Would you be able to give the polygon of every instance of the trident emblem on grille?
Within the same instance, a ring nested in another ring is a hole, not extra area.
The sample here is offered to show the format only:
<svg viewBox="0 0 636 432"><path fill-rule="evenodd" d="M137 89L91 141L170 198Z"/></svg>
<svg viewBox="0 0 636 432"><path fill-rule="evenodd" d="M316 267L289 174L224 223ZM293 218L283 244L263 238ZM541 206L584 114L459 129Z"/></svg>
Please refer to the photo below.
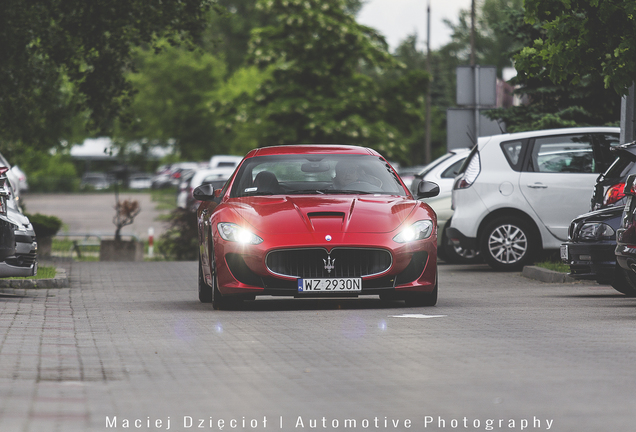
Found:
<svg viewBox="0 0 636 432"><path fill-rule="evenodd" d="M329 254L327 260L323 259L324 264L324 270L325 268L328 272L329 273L334 269L335 265L335 259L332 260L330 256Z"/></svg>

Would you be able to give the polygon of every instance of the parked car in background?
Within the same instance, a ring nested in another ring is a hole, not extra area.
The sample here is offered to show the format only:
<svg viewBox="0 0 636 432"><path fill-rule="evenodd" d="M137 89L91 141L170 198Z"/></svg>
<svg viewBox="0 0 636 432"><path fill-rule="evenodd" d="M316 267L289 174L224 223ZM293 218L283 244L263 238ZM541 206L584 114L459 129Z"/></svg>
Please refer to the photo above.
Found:
<svg viewBox="0 0 636 432"><path fill-rule="evenodd" d="M624 144L612 148L612 151L616 158L609 168L598 177L592 197L591 209L594 210L604 208L610 206L625 205L625 200L624 187L628 175L632 174L636 174L636 142Z"/></svg>
<svg viewBox="0 0 636 432"><path fill-rule="evenodd" d="M620 226L626 198L623 190L629 173L636 172L636 143L631 143L610 148L612 152L618 156L606 171L597 178L592 199L591 208L596 210L577 217L571 222L568 234L568 241L561 245L561 259L570 266L570 276L576 279L595 280L599 283L612 285L616 290L630 296L636 295L636 290L630 286L621 268L617 263L615 254L616 246L616 233Z"/></svg>
<svg viewBox="0 0 636 432"><path fill-rule="evenodd" d="M108 189L112 184L111 180L106 173L98 172L88 172L82 175L80 186L81 190L101 190Z"/></svg>
<svg viewBox="0 0 636 432"><path fill-rule="evenodd" d="M179 189L177 197L177 207L185 209L195 212L200 202L193 198L193 190L197 187L203 184L212 184L215 189L220 189L236 169L232 167L227 168L201 169L193 172L193 174L186 180L181 183Z"/></svg>
<svg viewBox="0 0 636 432"><path fill-rule="evenodd" d="M406 167L401 167L396 170L400 176L403 182L408 189L412 191L414 182L418 183L421 178L417 180L417 175L421 173L425 168L436 162L436 161L429 163L431 164Z"/></svg>
<svg viewBox="0 0 636 432"><path fill-rule="evenodd" d="M9 170L9 167L4 166L0 168L0 261L1 261L15 254L16 245L15 238L15 230L16 226L8 217L8 199L10 199L10 185L6 174Z"/></svg>
<svg viewBox="0 0 636 432"><path fill-rule="evenodd" d="M617 243L615 251L617 262L621 268L626 285L630 290L630 295L636 295L636 190L635 186L636 180L636 174L631 174L627 177L624 192L626 195L625 204L621 218L621 224L617 232Z"/></svg>
<svg viewBox="0 0 636 432"><path fill-rule="evenodd" d="M219 192L209 185L200 186L194 190L194 198L203 201L197 212L199 240L199 300L212 303L215 310L260 295L274 295L298 297L320 297L375 295L385 299L404 300L410 305L436 305L438 289L436 250L436 215L428 205L415 199L407 190L392 167L376 151L361 147L334 145L288 145L255 149L247 154L229 183ZM440 190L435 184L424 182L418 188L418 199L434 195Z"/></svg>
<svg viewBox="0 0 636 432"><path fill-rule="evenodd" d="M180 162L160 167L152 178L151 189L160 189L174 187L178 187L182 180L182 178L192 171L202 168L205 165L198 162Z"/></svg>
<svg viewBox="0 0 636 432"><path fill-rule="evenodd" d="M128 188L133 189L148 189L152 187L152 175L145 173L133 173L128 176Z"/></svg>
<svg viewBox="0 0 636 432"><path fill-rule="evenodd" d="M26 277L36 275L38 263L37 258L37 242L35 232L27 216L23 214L22 209L15 198L15 194L10 183L4 180L5 176L0 174L0 180L3 196L6 192L6 199L3 199L3 209L0 213L0 217L6 217L10 223L14 240L13 251L9 254L2 257L0 261L0 277Z"/></svg>
<svg viewBox="0 0 636 432"><path fill-rule="evenodd" d="M20 193L28 190L28 184L26 174L16 166L12 166L4 156L0 153L0 167L6 167L9 169L5 174L14 191L16 199L20 200L19 199Z"/></svg>
<svg viewBox="0 0 636 432"><path fill-rule="evenodd" d="M236 168L243 158L241 156L227 155L216 155L211 157L207 168L213 169L216 168L226 168L224 169Z"/></svg>
<svg viewBox="0 0 636 432"><path fill-rule="evenodd" d="M616 159L610 148L619 144L620 128L590 127L535 131L478 138L478 145L474 147L455 182L452 195L454 211L450 226L445 233L453 243L468 249L478 249L484 260L492 267L499 270L518 270L533 261L541 250L558 250L567 237L569 225L574 218L590 210L590 200L597 177Z"/></svg>
<svg viewBox="0 0 636 432"><path fill-rule="evenodd" d="M452 190L455 178L460 168L470 152L470 148L452 150L427 165L416 174L410 188L412 193L415 194L420 181L432 181L439 185L440 193L436 197L423 199L423 201L430 205L437 214L439 231L438 240L438 256L447 262L456 263L473 263L481 260L476 249L465 249L459 245L454 245L445 234L445 230L449 225L453 212L451 202Z"/></svg>
<svg viewBox="0 0 636 432"><path fill-rule="evenodd" d="M572 221L569 230L568 241L561 245L560 255L562 260L570 267L570 276L579 280L594 280L601 284L611 285L618 291L630 296L636 295L636 289L631 287L626 280L622 270L617 263L615 252L617 243L616 238L616 232L620 227L624 206L614 206L584 214L579 216Z"/></svg>

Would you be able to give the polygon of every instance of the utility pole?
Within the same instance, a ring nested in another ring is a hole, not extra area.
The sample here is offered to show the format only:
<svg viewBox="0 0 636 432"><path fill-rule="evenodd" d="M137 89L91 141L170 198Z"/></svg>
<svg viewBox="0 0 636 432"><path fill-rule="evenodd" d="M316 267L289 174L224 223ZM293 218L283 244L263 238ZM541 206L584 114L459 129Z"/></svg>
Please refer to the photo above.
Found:
<svg viewBox="0 0 636 432"><path fill-rule="evenodd" d="M478 137L480 136L480 111L479 107L480 103L479 86L480 81L479 72L479 67L476 63L475 44L475 0L471 0L471 24L470 39L471 51L470 58L473 78L473 82L475 94L474 120L475 124L475 144L477 144Z"/></svg>
<svg viewBox="0 0 636 432"><path fill-rule="evenodd" d="M476 63L475 54L475 0L471 0L471 19L470 42L470 65L474 67Z"/></svg>
<svg viewBox="0 0 636 432"><path fill-rule="evenodd" d="M430 55L431 57L430 48L430 0L427 7L427 46L426 69L431 79L428 84L427 89L426 101L425 124L425 163L427 164L432 161L431 136L431 92L432 76Z"/></svg>

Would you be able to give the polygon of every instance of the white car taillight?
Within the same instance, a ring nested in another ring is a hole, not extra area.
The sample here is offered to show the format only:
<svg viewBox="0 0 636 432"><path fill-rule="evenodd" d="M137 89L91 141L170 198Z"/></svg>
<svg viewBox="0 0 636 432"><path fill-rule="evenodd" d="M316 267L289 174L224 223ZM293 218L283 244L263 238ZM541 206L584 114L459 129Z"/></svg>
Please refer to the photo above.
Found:
<svg viewBox="0 0 636 432"><path fill-rule="evenodd" d="M479 153L474 153L466 168L464 172L457 180L454 186L454 189L462 189L470 187L474 183L477 178L479 174L481 169L480 162Z"/></svg>

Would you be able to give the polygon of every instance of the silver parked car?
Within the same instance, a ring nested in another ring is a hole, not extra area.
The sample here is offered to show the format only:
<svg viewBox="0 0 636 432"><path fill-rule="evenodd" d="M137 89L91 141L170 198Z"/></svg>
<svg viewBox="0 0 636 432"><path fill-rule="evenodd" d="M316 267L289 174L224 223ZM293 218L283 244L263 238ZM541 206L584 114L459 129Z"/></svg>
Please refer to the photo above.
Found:
<svg viewBox="0 0 636 432"><path fill-rule="evenodd" d="M0 178L2 193L7 198L2 200L2 210L0 210L0 217L5 218L10 222L13 230L14 246L13 252L9 256L4 256L0 264L0 277L24 277L36 275L38 263L37 256L37 242L35 232L27 216L24 215L20 206L15 198L15 194L12 185L6 180L6 176L2 175Z"/></svg>
<svg viewBox="0 0 636 432"><path fill-rule="evenodd" d="M503 270L517 270L532 262L541 250L558 250L567 239L569 225L574 218L590 210L590 201L597 177L616 159L610 148L619 144L619 128L603 127L587 127L536 131L480 137L455 181L452 197L455 211L446 234L453 243L469 249L478 249L486 262L493 268Z"/></svg>
<svg viewBox="0 0 636 432"><path fill-rule="evenodd" d="M440 191L439 196L422 200L430 205L437 214L439 231L438 238L438 256L447 262L456 263L472 263L480 260L478 252L473 249L466 249L458 245L453 245L445 234L445 228L449 226L453 211L451 207L451 197L455 177L470 152L468 148L451 150L424 167L416 174L410 188L414 195L421 181L431 181L439 185Z"/></svg>

